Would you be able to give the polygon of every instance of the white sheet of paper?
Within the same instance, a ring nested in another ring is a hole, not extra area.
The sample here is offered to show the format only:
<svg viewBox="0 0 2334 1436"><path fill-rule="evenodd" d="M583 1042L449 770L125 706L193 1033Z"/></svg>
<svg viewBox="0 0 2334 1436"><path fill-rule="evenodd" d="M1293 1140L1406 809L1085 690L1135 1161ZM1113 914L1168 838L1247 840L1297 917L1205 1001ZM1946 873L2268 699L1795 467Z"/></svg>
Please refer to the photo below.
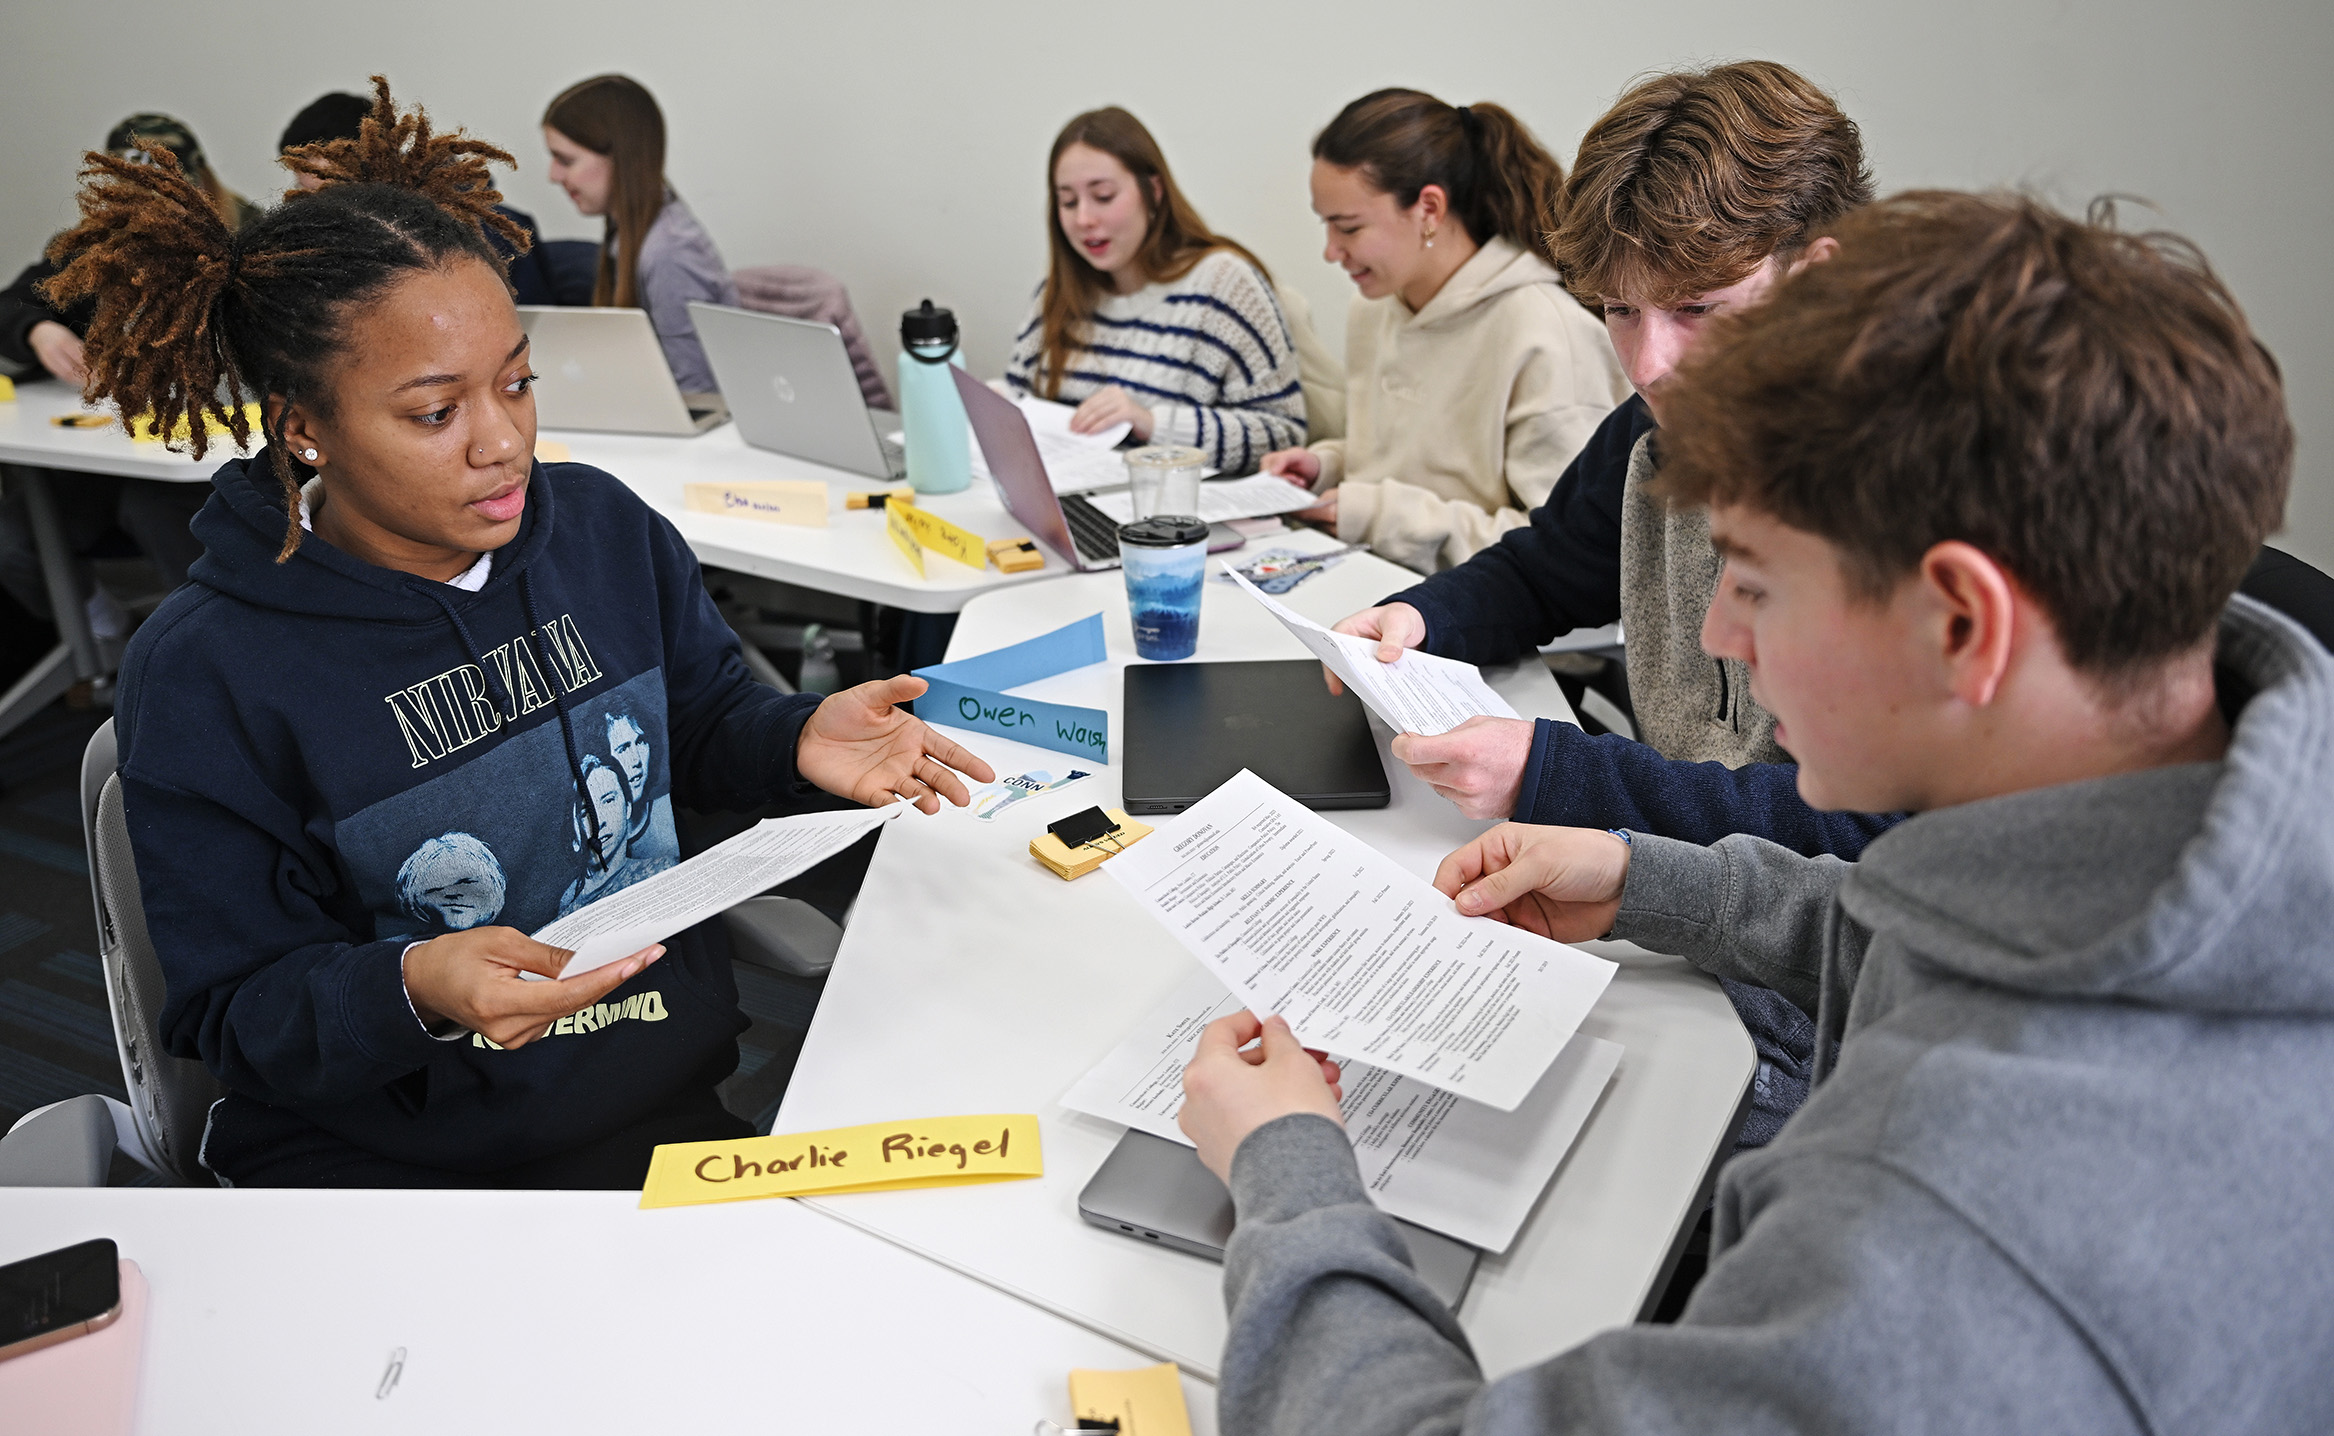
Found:
<svg viewBox="0 0 2334 1436"><path fill-rule="evenodd" d="M1103 868L1257 1015L1282 1014L1306 1045L1354 1058L1503 1111L1522 1104L1607 986L1616 964L1492 919L1461 916L1433 886L1245 770Z"/></svg>
<svg viewBox="0 0 2334 1436"><path fill-rule="evenodd" d="M1237 479L1205 481L1200 487L1200 519L1212 523L1275 516L1309 508L1319 502L1318 496L1276 477L1259 474ZM1116 492L1091 494L1087 500L1114 522L1125 523L1133 521L1133 496L1130 489Z"/></svg>
<svg viewBox="0 0 2334 1436"><path fill-rule="evenodd" d="M1222 570L1263 606L1395 731L1429 735L1445 733L1478 714L1517 719L1517 712L1487 684L1475 666L1411 648L1391 665L1376 660L1376 641L1333 631L1303 617L1260 590L1226 560Z"/></svg>
<svg viewBox="0 0 2334 1436"><path fill-rule="evenodd" d="M1058 495L1128 484L1123 455L1115 448L1131 431L1131 425L1122 423L1090 435L1073 434L1067 425L1075 407L1027 395L1013 399L1026 418L1051 484ZM971 471L977 477L989 477L984 455L976 439L970 449Z"/></svg>
<svg viewBox="0 0 2334 1436"><path fill-rule="evenodd" d="M1524 1102L1513 1113L1502 1113L1379 1068L1343 1062L1341 1109L1365 1184L1382 1210L1491 1252L1505 1250L1585 1123L1621 1059L1620 1045L1576 1033ZM1181 1077L1207 1024L1244 1006L1206 971L1195 970L1060 1099L1067 1108L1189 1145L1175 1120L1184 1100Z"/></svg>
<svg viewBox="0 0 2334 1436"><path fill-rule="evenodd" d="M560 975L569 978L613 962L660 941L804 871L898 815L907 804L897 802L889 807L803 814L768 820L686 861L564 915L532 934L537 941L574 952Z"/></svg>

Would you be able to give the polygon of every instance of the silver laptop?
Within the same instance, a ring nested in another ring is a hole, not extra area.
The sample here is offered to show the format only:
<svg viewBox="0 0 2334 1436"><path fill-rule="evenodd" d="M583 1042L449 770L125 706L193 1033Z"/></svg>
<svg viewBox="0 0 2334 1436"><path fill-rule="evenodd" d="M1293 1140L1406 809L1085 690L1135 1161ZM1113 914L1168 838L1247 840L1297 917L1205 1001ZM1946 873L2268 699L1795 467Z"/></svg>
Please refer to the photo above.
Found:
<svg viewBox="0 0 2334 1436"><path fill-rule="evenodd" d="M1189 1147L1141 1131L1129 1130L1079 1196L1080 1215L1089 1223L1134 1239L1156 1243L1220 1262L1234 1226L1234 1205L1230 1193ZM1471 1283L1480 1253L1477 1247L1395 1218L1423 1283L1455 1311Z"/></svg>
<svg viewBox="0 0 2334 1436"><path fill-rule="evenodd" d="M531 360L539 377L535 389L538 426L548 429L639 433L688 436L725 422L729 414L719 394L684 394L676 385L648 315L640 309L518 306L519 317L532 342Z"/></svg>
<svg viewBox="0 0 2334 1436"><path fill-rule="evenodd" d="M956 365L950 366L977 442L1004 506L1039 539L1081 572L1120 567L1116 521L1091 504L1084 494L1057 496L1027 419L1018 406ZM1209 553L1241 547L1245 538L1224 524L1210 525Z"/></svg>
<svg viewBox="0 0 2334 1436"><path fill-rule="evenodd" d="M905 475L904 452L884 433L897 425L897 415L869 408L841 333L836 326L693 301L688 306L709 361L742 437L751 445L820 464L887 480Z"/></svg>

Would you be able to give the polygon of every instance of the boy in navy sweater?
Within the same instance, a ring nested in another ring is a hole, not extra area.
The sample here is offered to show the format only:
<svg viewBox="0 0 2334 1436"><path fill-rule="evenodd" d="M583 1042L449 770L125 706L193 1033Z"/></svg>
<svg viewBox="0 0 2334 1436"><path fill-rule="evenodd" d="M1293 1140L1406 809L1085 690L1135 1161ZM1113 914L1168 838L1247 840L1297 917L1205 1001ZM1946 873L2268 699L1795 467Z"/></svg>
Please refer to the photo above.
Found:
<svg viewBox="0 0 2334 1436"><path fill-rule="evenodd" d="M1749 62L1656 77L1636 85L1584 136L1565 193L1556 247L1566 285L1604 312L1608 332L1637 393L1605 420L1529 521L1468 561L1342 621L1338 630L1379 640L1385 662L1411 646L1477 664L1512 662L1569 630L1625 622L1631 699L1642 743L1554 722L1478 717L1441 736L1399 735L1392 751L1470 817L1646 831L1699 843L1746 831L1804 853L1853 857L1893 820L1868 814L1815 812L1794 791L1795 768L1773 738L1773 719L1752 700L1741 665L1702 654L1697 634L1720 568L1700 513L1666 513L1644 492L1656 469L1656 422L1672 371L1709 320L1756 303L1783 275L1829 254L1823 230L1873 194L1857 128L1822 91L1780 64ZM1762 1057L1740 1145L1762 1145L1806 1096L1812 1035L1808 1014L1764 987L1725 982Z"/></svg>
<svg viewBox="0 0 2334 1436"><path fill-rule="evenodd" d="M901 678L822 699L755 685L679 534L609 475L577 464L536 465L528 345L482 223L499 223L485 160L509 156L393 111L384 85L364 134L290 157L325 181L233 237L176 170L97 159L58 299L97 295L88 348L93 392L201 436L211 413L261 450L222 467L196 529L207 548L191 579L137 635L124 666L118 719L125 806L149 922L169 991L160 1026L170 1051L202 1060L230 1091L212 1110L203 1161L234 1185L636 1187L655 1144L746 1134L714 1098L745 1024L723 950L693 932L586 974L559 979L566 956L525 934L676 862L673 805L735 809L908 797L927 813L968 796L952 768L987 782L989 767L897 708L924 686ZM239 388L263 396L264 434L216 399Z"/></svg>

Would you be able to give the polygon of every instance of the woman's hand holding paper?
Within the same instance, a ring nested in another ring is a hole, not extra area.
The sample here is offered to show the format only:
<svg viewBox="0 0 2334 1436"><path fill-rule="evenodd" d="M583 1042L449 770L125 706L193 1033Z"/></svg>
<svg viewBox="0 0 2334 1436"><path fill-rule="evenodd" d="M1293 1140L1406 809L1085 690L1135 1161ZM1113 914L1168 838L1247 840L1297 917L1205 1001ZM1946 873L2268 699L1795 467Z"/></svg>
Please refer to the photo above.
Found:
<svg viewBox="0 0 2334 1436"><path fill-rule="evenodd" d="M448 1019L504 1048L517 1048L541 1035L559 1019L595 1003L664 954L661 944L568 979L558 976L572 954L505 926L487 926L451 933L407 947L401 962L408 1000L425 1029ZM553 981L529 981L528 973Z"/></svg>
<svg viewBox="0 0 2334 1436"><path fill-rule="evenodd" d="M1433 881L1436 888L1451 897L1462 915L1491 917L1545 937L1568 942L1598 939L1611 930L1620 905L1632 850L1628 843L1611 833L1592 829L1546 827L1513 823L1502 823L1443 860Z"/></svg>
<svg viewBox="0 0 2334 1436"><path fill-rule="evenodd" d="M826 698L803 726L797 749L797 771L821 789L873 807L890 803L895 795L909 799L924 814L937 814L941 798L961 808L971 797L959 772L982 784L996 779L991 765L896 706L922 696L928 685L921 679L906 675L860 685Z"/></svg>
<svg viewBox="0 0 2334 1436"><path fill-rule="evenodd" d="M1304 1048L1283 1018L1275 1016L1260 1022L1251 1012L1243 1011L1216 1020L1205 1029L1183 1079L1186 1098L1176 1121L1197 1147L1203 1163L1228 1184L1232 1158L1249 1133L1282 1116L1311 1112L1342 1124L1339 1064L1323 1054Z"/></svg>

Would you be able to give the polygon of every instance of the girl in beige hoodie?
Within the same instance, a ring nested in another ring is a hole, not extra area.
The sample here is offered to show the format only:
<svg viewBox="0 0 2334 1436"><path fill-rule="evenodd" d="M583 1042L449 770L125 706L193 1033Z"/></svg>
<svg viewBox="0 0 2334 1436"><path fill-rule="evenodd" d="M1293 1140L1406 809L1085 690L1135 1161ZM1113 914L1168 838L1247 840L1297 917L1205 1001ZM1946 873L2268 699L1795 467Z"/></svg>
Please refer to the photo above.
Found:
<svg viewBox="0 0 2334 1436"><path fill-rule="evenodd" d="M1262 467L1325 495L1307 516L1335 522L1338 535L1424 573L1455 565L1526 520L1604 416L1631 392L1602 326L1563 289L1546 247L1562 170L1513 115L1494 104L1454 107L1415 91L1388 89L1349 104L1314 143L1313 201L1327 229L1326 257L1344 267L1361 292L1348 322L1347 436L1269 455Z"/></svg>

